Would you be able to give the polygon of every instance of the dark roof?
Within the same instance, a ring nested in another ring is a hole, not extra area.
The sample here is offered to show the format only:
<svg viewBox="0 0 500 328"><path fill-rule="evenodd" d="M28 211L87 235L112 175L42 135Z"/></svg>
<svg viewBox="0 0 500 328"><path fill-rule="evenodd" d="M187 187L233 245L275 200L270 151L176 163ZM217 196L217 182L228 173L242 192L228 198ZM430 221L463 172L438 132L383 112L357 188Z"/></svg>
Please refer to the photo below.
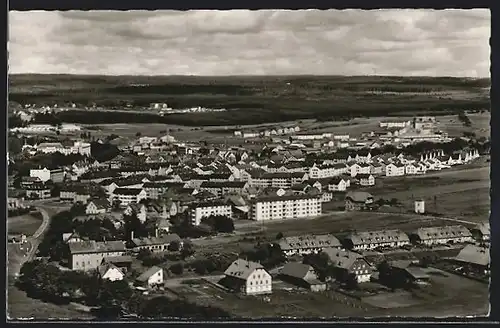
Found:
<svg viewBox="0 0 500 328"><path fill-rule="evenodd" d="M346 198L347 199L349 199L354 202L365 203L368 199L372 198L373 200L373 196L370 193L361 191L351 191L347 193Z"/></svg>
<svg viewBox="0 0 500 328"><path fill-rule="evenodd" d="M200 188L243 188L247 183L248 182L242 181L226 181L222 182L204 181L200 186Z"/></svg>
<svg viewBox="0 0 500 328"><path fill-rule="evenodd" d="M181 241L181 238L176 234L166 234L168 235L163 235L159 237L136 238L132 239L132 241L135 245L139 247L141 246L160 245L170 244L172 242L177 241Z"/></svg>
<svg viewBox="0 0 500 328"><path fill-rule="evenodd" d="M292 277L300 279L305 279L307 274L310 272L313 272L315 277L313 278L316 278L316 274L313 268L309 265L298 262L290 262L285 264L280 272L281 275Z"/></svg>
<svg viewBox="0 0 500 328"><path fill-rule="evenodd" d="M69 243L69 246L71 254L99 253L126 251L125 245L123 241L117 241L97 242L92 240L90 241L86 241Z"/></svg>
<svg viewBox="0 0 500 328"><path fill-rule="evenodd" d="M116 188L113 192L113 194L120 195L138 195L144 189L138 188Z"/></svg>

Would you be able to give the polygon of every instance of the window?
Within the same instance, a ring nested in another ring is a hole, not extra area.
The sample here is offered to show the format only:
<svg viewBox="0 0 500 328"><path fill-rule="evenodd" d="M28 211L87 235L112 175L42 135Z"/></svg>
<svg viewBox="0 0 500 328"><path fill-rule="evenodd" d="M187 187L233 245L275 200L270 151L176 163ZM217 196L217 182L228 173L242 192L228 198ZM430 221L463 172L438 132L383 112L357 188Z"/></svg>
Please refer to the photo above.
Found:
<svg viewBox="0 0 500 328"><path fill-rule="evenodd" d="M250 285L253 285L253 282L251 280Z"/></svg>

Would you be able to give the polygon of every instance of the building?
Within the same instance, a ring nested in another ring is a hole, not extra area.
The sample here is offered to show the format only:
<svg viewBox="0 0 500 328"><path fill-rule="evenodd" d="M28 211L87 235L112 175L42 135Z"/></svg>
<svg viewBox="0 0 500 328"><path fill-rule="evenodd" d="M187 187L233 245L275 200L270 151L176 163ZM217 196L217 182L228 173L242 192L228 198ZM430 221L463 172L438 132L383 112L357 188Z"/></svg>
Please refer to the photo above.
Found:
<svg viewBox="0 0 500 328"><path fill-rule="evenodd" d="M148 198L145 190L141 188L116 188L112 193L110 198L112 202L119 201L120 207L126 207L131 204L138 203L142 200Z"/></svg>
<svg viewBox="0 0 500 328"><path fill-rule="evenodd" d="M371 165L362 163L353 163L349 168L349 172L351 176L351 177L355 177L359 174L370 174L371 170Z"/></svg>
<svg viewBox="0 0 500 328"><path fill-rule="evenodd" d="M272 293L272 277L264 268L261 264L241 259L237 259L224 271L225 277L220 282L220 284L232 290L240 292L247 295L266 294Z"/></svg>
<svg viewBox="0 0 500 328"><path fill-rule="evenodd" d="M425 212L425 200L421 199L414 201L414 209L415 213L420 214L424 214Z"/></svg>
<svg viewBox="0 0 500 328"><path fill-rule="evenodd" d="M467 266L471 269L487 273L489 272L490 265L491 261L490 256L490 251L489 247L481 247L474 245L466 245L454 259L454 261L462 264Z"/></svg>
<svg viewBox="0 0 500 328"><path fill-rule="evenodd" d="M371 266L364 257L357 253L352 252L352 251L336 249L337 248L327 248L323 250L323 253L327 255L330 263L337 269L338 273L338 277L342 280L347 279L347 275L353 275L358 283L367 282L371 281L371 276L373 272L373 268Z"/></svg>
<svg viewBox="0 0 500 328"><path fill-rule="evenodd" d="M213 201L203 202L193 205L190 210L190 214L191 224L196 226L200 224L202 219L213 215L217 215L226 216L231 218L233 217L232 206L229 204L221 200L215 200Z"/></svg>
<svg viewBox="0 0 500 328"><path fill-rule="evenodd" d="M107 213L111 211L111 207L112 207L110 203L107 199L95 199L89 201L86 206L85 213L88 215L95 215Z"/></svg>
<svg viewBox="0 0 500 328"><path fill-rule="evenodd" d="M346 191L347 187L347 181L340 177L335 177L328 181L328 191Z"/></svg>
<svg viewBox="0 0 500 328"><path fill-rule="evenodd" d="M97 268L100 278L104 280L115 281L119 281L124 280L125 276L124 272L113 264L108 262L104 262Z"/></svg>
<svg viewBox="0 0 500 328"><path fill-rule="evenodd" d="M368 210L373 208L374 204L374 199L372 195L367 192L355 191L351 191L346 194L345 201L345 210L349 211L358 210L356 211L363 210Z"/></svg>
<svg viewBox="0 0 500 328"><path fill-rule="evenodd" d="M329 234L327 235L311 235L295 236L285 237L279 240L277 244L285 255L286 256L301 255L313 253L319 253L325 248L340 248L341 244L339 240L334 236Z"/></svg>
<svg viewBox="0 0 500 328"><path fill-rule="evenodd" d="M374 231L356 232L352 233L345 239L347 248L353 250L368 250L375 249L379 247L388 247L393 248L405 246L410 244L410 240L407 234L399 230L381 230L379 231Z"/></svg>
<svg viewBox="0 0 500 328"><path fill-rule="evenodd" d="M206 190L212 193L218 197L221 197L228 194L244 194L249 185L246 181L230 181L218 182L204 181L200 186L200 190Z"/></svg>
<svg viewBox="0 0 500 328"><path fill-rule="evenodd" d="M269 194L260 195L252 200L249 215L250 219L258 221L289 219L312 217L318 216L322 214L322 208L321 195L312 195L308 193L304 194L293 194L288 193L283 189L278 189L277 191Z"/></svg>
<svg viewBox="0 0 500 328"><path fill-rule="evenodd" d="M326 291L327 287L326 283L319 280L317 275L314 269L309 265L297 262L289 262L284 265L279 275L280 279L284 281L295 285L301 287L309 289L314 292Z"/></svg>
<svg viewBox="0 0 500 328"><path fill-rule="evenodd" d="M47 184L41 182L37 182L25 187L26 197L26 199L46 199L51 197L51 188L52 187Z"/></svg>
<svg viewBox="0 0 500 328"><path fill-rule="evenodd" d="M420 117L415 117L413 121L413 126L415 130L427 130L432 129L435 127L436 123L436 118L434 117L427 116L424 116Z"/></svg>
<svg viewBox="0 0 500 328"><path fill-rule="evenodd" d="M424 285L429 283L430 277L425 271L421 268L417 266L413 265L412 261L404 260L400 260L398 261L393 261L389 263L390 269L390 274L392 278L404 283L405 284Z"/></svg>
<svg viewBox="0 0 500 328"><path fill-rule="evenodd" d="M403 128L408 127L411 125L411 121L382 121L378 123L381 128Z"/></svg>
<svg viewBox="0 0 500 328"><path fill-rule="evenodd" d="M37 178L41 180L39 181L46 182L50 180L55 183L60 183L64 181L65 174L63 169L55 169L40 168L36 169L31 169L30 172L30 177Z"/></svg>
<svg viewBox="0 0 500 328"><path fill-rule="evenodd" d="M385 168L385 175L388 176L404 176L405 174L405 165L404 165L400 163L389 163Z"/></svg>
<svg viewBox="0 0 500 328"><path fill-rule="evenodd" d="M134 215L138 218L141 223L145 223L147 218L147 209L145 205L143 204L136 203L132 203L126 207L124 211L124 215L129 216Z"/></svg>
<svg viewBox="0 0 500 328"><path fill-rule="evenodd" d="M97 242L92 240L90 241L68 243L71 258L69 262L72 270L81 270L83 271L94 270L98 268L102 262L104 258L109 257L121 256L124 255L126 250L125 245L122 241L117 241Z"/></svg>
<svg viewBox="0 0 500 328"><path fill-rule="evenodd" d="M451 243L459 243L472 242L473 240L471 232L463 226L459 225L453 226L431 227L417 229L410 237L417 243L423 244L428 246Z"/></svg>
<svg viewBox="0 0 500 328"><path fill-rule="evenodd" d="M371 174L359 174L355 177L361 186L374 186L375 184L375 177Z"/></svg>
<svg viewBox="0 0 500 328"><path fill-rule="evenodd" d="M484 222L479 224L474 228L471 231L474 235L478 237L479 240L484 241L489 241L491 233L490 224L489 222Z"/></svg>
<svg viewBox="0 0 500 328"><path fill-rule="evenodd" d="M148 287L148 288L163 284L164 282L164 274L163 269L156 266L153 266L136 278L136 283L143 287Z"/></svg>
<svg viewBox="0 0 500 328"><path fill-rule="evenodd" d="M141 250L146 249L154 253L161 253L167 251L171 243L176 242L182 246L182 239L176 234L167 234L159 236L158 234L154 237L133 238L133 234L132 233L131 244L132 247L135 252L139 252Z"/></svg>

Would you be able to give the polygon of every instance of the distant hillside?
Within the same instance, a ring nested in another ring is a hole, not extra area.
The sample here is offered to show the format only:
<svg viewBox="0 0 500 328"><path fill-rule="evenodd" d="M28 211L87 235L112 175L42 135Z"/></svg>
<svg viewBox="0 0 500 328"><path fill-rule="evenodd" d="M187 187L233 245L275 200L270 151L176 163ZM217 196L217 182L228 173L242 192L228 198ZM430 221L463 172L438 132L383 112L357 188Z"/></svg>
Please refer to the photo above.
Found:
<svg viewBox="0 0 500 328"><path fill-rule="evenodd" d="M442 113L454 112L466 109L489 109L489 95L490 79L480 79L441 77L437 78L430 77L334 76L238 76L216 77L180 76L85 76L63 75L10 75L9 80L9 100L20 104L33 103L47 105L58 103L71 102L86 106L91 104L119 108L127 104L134 106L146 106L154 102L165 102L172 107L179 108L202 106L207 107L233 109L229 111L215 114L195 114L208 121L221 120L228 123L234 120L243 121L234 117L244 113L235 114L234 110L245 109L248 116L250 110L270 121L300 118L324 118L334 117L348 113L365 116L380 114L402 114L424 111ZM174 116L183 120L183 114Z"/></svg>

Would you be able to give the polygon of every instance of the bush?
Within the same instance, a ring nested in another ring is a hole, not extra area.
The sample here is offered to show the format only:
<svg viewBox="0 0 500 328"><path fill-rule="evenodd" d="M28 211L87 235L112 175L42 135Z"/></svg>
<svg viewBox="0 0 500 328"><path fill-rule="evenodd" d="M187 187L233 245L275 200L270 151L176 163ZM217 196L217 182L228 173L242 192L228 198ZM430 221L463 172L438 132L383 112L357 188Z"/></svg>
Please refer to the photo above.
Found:
<svg viewBox="0 0 500 328"><path fill-rule="evenodd" d="M184 265L181 263L177 263L169 267L170 272L175 273L173 274L179 275L183 274L184 270Z"/></svg>

